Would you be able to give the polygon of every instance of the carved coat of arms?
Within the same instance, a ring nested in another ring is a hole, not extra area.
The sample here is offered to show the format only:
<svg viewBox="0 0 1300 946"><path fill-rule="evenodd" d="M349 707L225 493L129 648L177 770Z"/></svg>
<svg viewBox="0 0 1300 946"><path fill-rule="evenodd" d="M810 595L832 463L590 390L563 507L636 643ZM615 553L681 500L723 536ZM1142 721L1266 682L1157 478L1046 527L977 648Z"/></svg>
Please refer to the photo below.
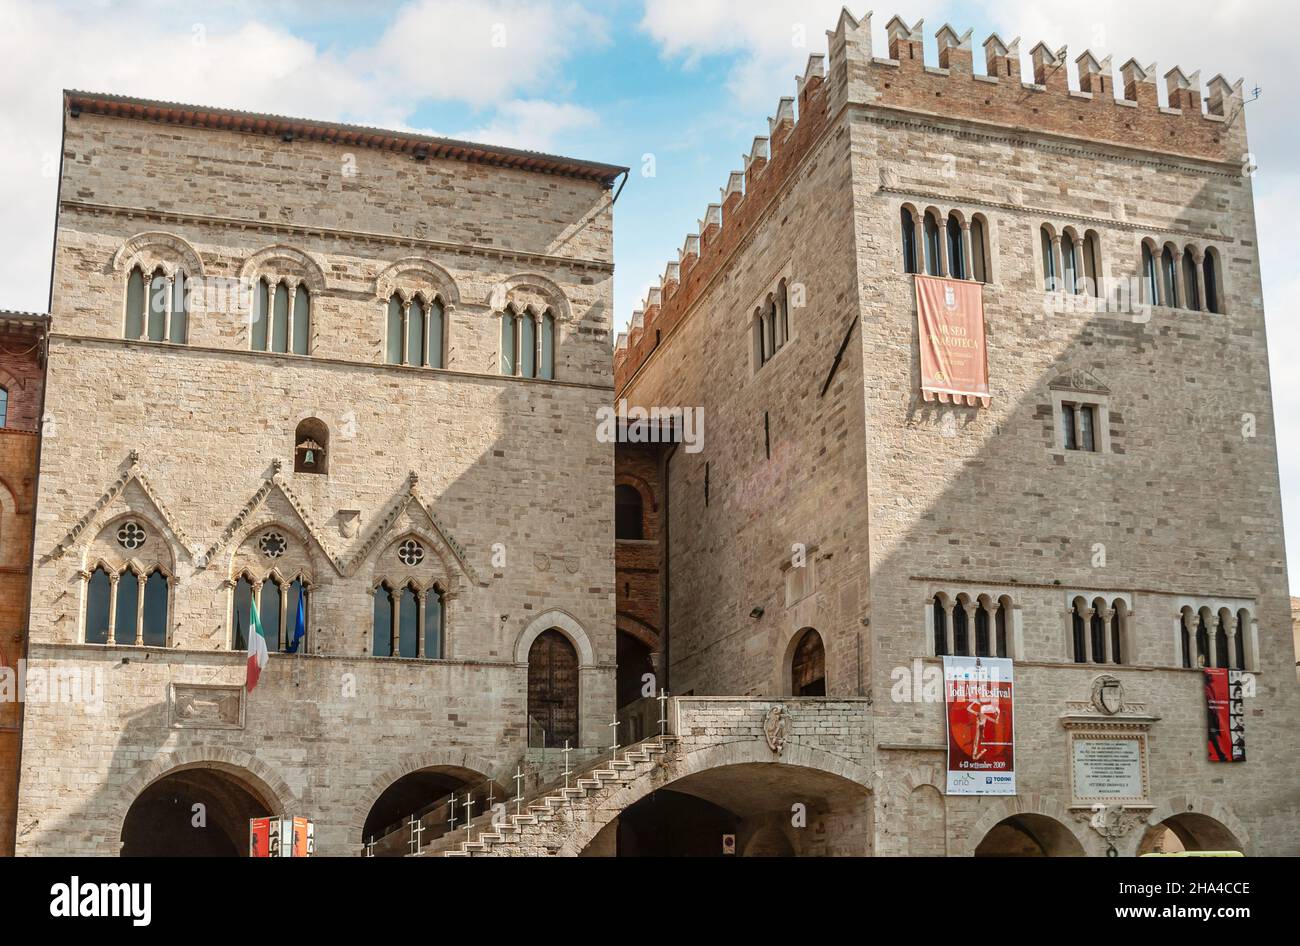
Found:
<svg viewBox="0 0 1300 946"><path fill-rule="evenodd" d="M763 728L765 739L770 749L778 756L782 754L787 737L788 723L788 715L784 706L779 704L771 707L766 715Z"/></svg>

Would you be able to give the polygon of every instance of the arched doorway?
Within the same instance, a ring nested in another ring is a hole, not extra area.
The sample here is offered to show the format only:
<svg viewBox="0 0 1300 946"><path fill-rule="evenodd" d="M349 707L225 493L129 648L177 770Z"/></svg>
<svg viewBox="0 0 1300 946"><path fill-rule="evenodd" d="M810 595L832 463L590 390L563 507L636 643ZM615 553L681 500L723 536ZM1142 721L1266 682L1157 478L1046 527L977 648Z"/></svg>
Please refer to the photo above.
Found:
<svg viewBox="0 0 1300 946"><path fill-rule="evenodd" d="M826 693L825 651L820 634L814 628L806 628L799 634L791 659L791 675L792 695L798 696L824 697Z"/></svg>
<svg viewBox="0 0 1300 946"><path fill-rule="evenodd" d="M172 772L151 783L134 799L123 823L121 856L192 857L248 856L249 819L276 814L273 801L250 783L227 771L202 766Z"/></svg>
<svg viewBox="0 0 1300 946"><path fill-rule="evenodd" d="M1001 857L1045 857L1082 856L1086 853L1079 841L1067 827L1051 817L1039 814L1023 813L1005 819L994 826L982 839L974 852L974 856Z"/></svg>
<svg viewBox="0 0 1300 946"><path fill-rule="evenodd" d="M1136 852L1140 855L1151 853L1176 853L1184 851L1229 851L1244 852L1244 846L1234 833L1215 818L1197 812L1187 812L1170 817L1147 829Z"/></svg>
<svg viewBox="0 0 1300 946"><path fill-rule="evenodd" d="M529 649L527 706L529 747L552 748L564 747L566 740L571 747L578 747L579 717L579 668L578 654L569 639L557 629L551 628L538 635Z"/></svg>

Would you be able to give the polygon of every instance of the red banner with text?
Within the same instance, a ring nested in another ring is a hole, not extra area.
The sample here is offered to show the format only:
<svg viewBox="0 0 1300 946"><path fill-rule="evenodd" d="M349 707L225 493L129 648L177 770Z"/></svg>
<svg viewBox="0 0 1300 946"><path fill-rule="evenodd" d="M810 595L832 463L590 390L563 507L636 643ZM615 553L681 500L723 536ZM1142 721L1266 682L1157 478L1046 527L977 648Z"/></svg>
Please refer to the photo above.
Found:
<svg viewBox="0 0 1300 946"><path fill-rule="evenodd" d="M915 275L922 394L925 399L988 406L990 398L981 282Z"/></svg>

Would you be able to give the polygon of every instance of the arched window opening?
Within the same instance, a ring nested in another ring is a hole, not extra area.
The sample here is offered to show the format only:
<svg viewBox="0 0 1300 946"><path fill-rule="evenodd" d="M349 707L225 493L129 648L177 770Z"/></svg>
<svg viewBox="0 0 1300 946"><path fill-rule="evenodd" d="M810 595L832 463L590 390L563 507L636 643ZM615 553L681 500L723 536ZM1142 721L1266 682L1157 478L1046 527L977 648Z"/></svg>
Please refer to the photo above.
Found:
<svg viewBox="0 0 1300 946"><path fill-rule="evenodd" d="M971 256L971 266L973 279L981 283L989 283L989 255L986 223L982 216L977 215L972 218L970 228Z"/></svg>
<svg viewBox="0 0 1300 946"><path fill-rule="evenodd" d="M304 285L299 285L295 292L292 314L293 341L292 346L293 353L300 355L307 355L310 349L311 327L311 305L308 290Z"/></svg>
<svg viewBox="0 0 1300 946"><path fill-rule="evenodd" d="M1104 606L1104 602L1095 602L1090 619L1091 659L1094 663L1105 663L1106 635L1105 619L1103 614ZM1103 605L1103 607L1097 607L1097 605Z"/></svg>
<svg viewBox="0 0 1300 946"><path fill-rule="evenodd" d="M310 595L309 586L305 585L302 578L295 578L290 584L287 593L285 631L286 650L291 653L305 651L307 631L310 618ZM303 635L299 637L299 624Z"/></svg>
<svg viewBox="0 0 1300 946"><path fill-rule="evenodd" d="M1227 628L1222 614L1219 614L1216 619L1215 642L1215 666L1226 669L1230 667L1230 658Z"/></svg>
<svg viewBox="0 0 1300 946"><path fill-rule="evenodd" d="M944 601L941 595L935 595L932 606L933 622L934 652L936 656L948 655L947 640L947 612Z"/></svg>
<svg viewBox="0 0 1300 946"><path fill-rule="evenodd" d="M1043 285L1046 291L1055 291L1058 287L1058 277L1053 235L1046 225L1040 227L1040 247L1042 255Z"/></svg>
<svg viewBox="0 0 1300 946"><path fill-rule="evenodd" d="M168 638L167 627L169 590L167 578L160 569L155 569L149 575L144 584L144 596L142 616L142 642L145 646L166 647Z"/></svg>
<svg viewBox="0 0 1300 946"><path fill-rule="evenodd" d="M954 655L970 656L968 625L968 616L965 602L959 599L953 607L953 651Z"/></svg>
<svg viewBox="0 0 1300 946"><path fill-rule="evenodd" d="M500 359L500 371L502 375L514 376L516 369L516 316L512 311L506 310L501 316Z"/></svg>
<svg viewBox="0 0 1300 946"><path fill-rule="evenodd" d="M1097 297L1101 296L1101 276L1098 237L1095 231L1090 230L1085 233L1082 244L1083 274L1085 281L1082 291L1091 296Z"/></svg>
<svg viewBox="0 0 1300 946"><path fill-rule="evenodd" d="M1196 615L1197 629L1196 641L1197 645L1197 664L1201 667L1211 667L1209 648L1210 650L1209 633L1204 613Z"/></svg>
<svg viewBox="0 0 1300 946"><path fill-rule="evenodd" d="M255 287L254 294L250 343L251 349L257 351L266 351L268 346L270 314L270 290L266 279L259 279Z"/></svg>
<svg viewBox="0 0 1300 946"><path fill-rule="evenodd" d="M183 344L187 341L188 323L188 317L190 302L189 280L184 270L178 270L173 282L173 294L170 321L168 329L168 340L175 344Z"/></svg>
<svg viewBox="0 0 1300 946"><path fill-rule="evenodd" d="M915 222L913 214L909 207L903 206L900 212L901 238L903 255L904 272L914 274L920 271L917 262L917 254Z"/></svg>
<svg viewBox="0 0 1300 946"><path fill-rule="evenodd" d="M1161 261L1162 284L1164 293L1164 305L1171 308L1178 308L1177 270L1173 250L1167 245L1162 252Z"/></svg>
<svg viewBox="0 0 1300 946"><path fill-rule="evenodd" d="M1190 250L1185 250L1182 257L1183 283L1183 297L1185 301L1185 308L1199 311L1201 307L1200 295L1198 281L1198 268L1194 256Z"/></svg>
<svg viewBox="0 0 1300 946"><path fill-rule="evenodd" d="M403 324L403 305L400 297L395 294L389 298L387 309L387 319L385 360L387 364L397 365L402 363L403 340L402 336Z"/></svg>
<svg viewBox="0 0 1300 946"><path fill-rule="evenodd" d="M1159 305L1160 299L1156 268L1152 248L1145 242L1142 246L1142 267L1144 301L1151 305Z"/></svg>
<svg viewBox="0 0 1300 946"><path fill-rule="evenodd" d="M627 484L617 484L615 490L615 520L616 540L639 540L643 538L643 506L641 494L635 487Z"/></svg>
<svg viewBox="0 0 1300 946"><path fill-rule="evenodd" d="M0 429L7 427L7 413L9 394L7 388L0 386Z"/></svg>
<svg viewBox="0 0 1300 946"><path fill-rule="evenodd" d="M524 313L520 320L520 375L527 378L536 378L536 357L537 329L536 318L530 313Z"/></svg>
<svg viewBox="0 0 1300 946"><path fill-rule="evenodd" d="M88 583L86 613L85 642L95 644L107 644L110 622L111 580L108 571L102 566L98 566L92 573Z"/></svg>
<svg viewBox="0 0 1300 946"><path fill-rule="evenodd" d="M938 221L934 213L928 211L924 217L925 266L927 275L938 276L942 275L940 257L941 249L939 227Z"/></svg>
<svg viewBox="0 0 1300 946"><path fill-rule="evenodd" d="M328 474L329 446L329 427L321 420L313 417L302 420L296 427L294 438L294 471L300 473Z"/></svg>
<svg viewBox="0 0 1300 946"><path fill-rule="evenodd" d="M150 341L163 342L166 337L166 323L169 294L168 281L162 272L158 270L150 280L148 302L147 336Z"/></svg>
<svg viewBox="0 0 1300 946"><path fill-rule="evenodd" d="M1111 617L1111 662L1118 664L1124 664L1123 631L1122 623L1123 615L1121 608L1116 606Z"/></svg>
<svg viewBox="0 0 1300 946"><path fill-rule="evenodd" d="M253 589L251 580L245 575L241 575L237 580L233 596L233 610L232 649L238 651L246 651L248 646L248 635L251 622L251 611L253 599Z"/></svg>
<svg viewBox="0 0 1300 946"><path fill-rule="evenodd" d="M788 295L785 281L781 280L778 284L773 302L773 309L775 325L776 349L779 350L789 340L788 301Z"/></svg>
<svg viewBox="0 0 1300 946"><path fill-rule="evenodd" d="M421 367L425 364L426 339L425 334L425 312L422 300L417 296L409 304L406 314L406 323L407 327L405 357L404 363L410 366Z"/></svg>
<svg viewBox="0 0 1300 946"><path fill-rule="evenodd" d="M443 591L435 585L426 592L425 607L424 640L423 657L430 659L442 659L445 635L445 597Z"/></svg>
<svg viewBox="0 0 1300 946"><path fill-rule="evenodd" d="M393 657L393 634L394 606L397 595L385 584L381 583L373 590L373 620L372 655L378 657Z"/></svg>
<svg viewBox="0 0 1300 946"><path fill-rule="evenodd" d="M578 747L579 724L578 701L579 673L577 652L567 637L557 629L551 628L539 635L532 643L528 656L527 709L529 746L541 748Z"/></svg>
<svg viewBox="0 0 1300 946"><path fill-rule="evenodd" d="M1184 668L1192 668L1191 645L1191 636L1188 622L1195 619L1183 611L1180 615L1180 633L1182 664Z"/></svg>
<svg viewBox="0 0 1300 946"><path fill-rule="evenodd" d="M1205 299L1206 309L1211 313L1219 314L1223 312L1222 302L1220 298L1217 259L1215 253L1211 250L1206 250L1202 263L1205 288Z"/></svg>
<svg viewBox="0 0 1300 946"><path fill-rule="evenodd" d="M1246 670L1246 659L1245 638L1248 631L1248 613L1244 610L1239 610L1236 616L1236 631L1234 644L1236 669Z"/></svg>
<svg viewBox="0 0 1300 946"><path fill-rule="evenodd" d="M414 658L418 655L419 605L416 589L411 584L403 587L400 595L399 612L398 656L405 658Z"/></svg>
<svg viewBox="0 0 1300 946"><path fill-rule="evenodd" d="M136 632L140 601L140 580L134 571L128 569L119 574L117 583L113 641L117 644L132 645L136 643Z"/></svg>
<svg viewBox="0 0 1300 946"><path fill-rule="evenodd" d="M428 306L428 363L430 367L440 369L445 368L445 322L446 316L444 307L439 299L435 298Z"/></svg>
<svg viewBox="0 0 1300 946"><path fill-rule="evenodd" d="M268 651L278 654L283 648L282 619L283 589L278 581L269 577L262 584L257 604L258 615Z"/></svg>
<svg viewBox="0 0 1300 946"><path fill-rule="evenodd" d="M956 279L968 279L964 249L962 227L958 217L954 214L949 214L946 226L947 238L948 268L950 277Z"/></svg>
<svg viewBox="0 0 1300 946"><path fill-rule="evenodd" d="M995 617L996 657L1004 658L1009 656L1008 635L1008 613L1009 609L1006 598L999 601Z"/></svg>
<svg viewBox="0 0 1300 946"><path fill-rule="evenodd" d="M975 655L981 657L992 656L991 647L991 640L988 610L978 602L975 605Z"/></svg>
<svg viewBox="0 0 1300 946"><path fill-rule="evenodd" d="M1082 604L1076 601L1071 613L1072 627L1072 640L1073 662L1078 663L1086 663L1088 659L1086 629Z"/></svg>
<svg viewBox="0 0 1300 946"><path fill-rule="evenodd" d="M792 695L799 696L824 697L826 693L825 653L821 635L814 629L808 628L802 634L793 652L791 667Z"/></svg>
<svg viewBox="0 0 1300 946"><path fill-rule="evenodd" d="M1072 234L1067 230L1061 237L1061 250L1063 270L1063 290L1069 293L1076 294L1080 291L1078 285L1079 264L1076 244Z"/></svg>
<svg viewBox="0 0 1300 946"><path fill-rule="evenodd" d="M289 338L289 294L287 285L282 282L274 285L271 330L271 350L276 353L287 353Z"/></svg>
<svg viewBox="0 0 1300 946"><path fill-rule="evenodd" d="M145 317L145 280L141 267L137 266L132 268L127 280L125 324L124 330L125 338L132 340L140 339L144 335Z"/></svg>
<svg viewBox="0 0 1300 946"><path fill-rule="evenodd" d="M548 309L543 317L541 325L541 335L539 376L546 380L553 380L555 376L555 339L556 321L552 312Z"/></svg>

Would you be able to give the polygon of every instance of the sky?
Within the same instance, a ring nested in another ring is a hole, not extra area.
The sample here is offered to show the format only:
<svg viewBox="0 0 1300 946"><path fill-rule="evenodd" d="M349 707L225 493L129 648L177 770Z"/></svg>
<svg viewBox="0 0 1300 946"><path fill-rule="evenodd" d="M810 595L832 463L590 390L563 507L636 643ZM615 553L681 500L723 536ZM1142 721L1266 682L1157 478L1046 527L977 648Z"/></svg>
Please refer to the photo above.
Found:
<svg viewBox="0 0 1300 946"><path fill-rule="evenodd" d="M71 88L386 127L559 153L633 168L615 212L615 324L620 329L701 217L766 125L781 96L792 96L809 54L825 52L825 31L834 28L842 4L825 0L411 0L402 4L332 0L87 0L0 0L0 288L0 308L47 311L57 181L62 88ZM1024 55L1039 41L1068 46L1070 62L1086 48L1118 65L1130 59L1201 73L1203 84L1218 73L1261 94L1247 105L1262 264L1292 594L1300 594L1300 380L1293 375L1291 353L1300 349L1300 327L1292 317L1300 281L1300 126L1288 85L1299 13L1292 0L1181 0L1177 5L1096 0L1074 4L1021 0L911 0L891 8L877 6L872 25L876 55L886 55L885 25L896 12L910 23L925 18L926 60L936 65L935 33L945 23L974 31L975 54L989 33L1021 38Z"/></svg>

